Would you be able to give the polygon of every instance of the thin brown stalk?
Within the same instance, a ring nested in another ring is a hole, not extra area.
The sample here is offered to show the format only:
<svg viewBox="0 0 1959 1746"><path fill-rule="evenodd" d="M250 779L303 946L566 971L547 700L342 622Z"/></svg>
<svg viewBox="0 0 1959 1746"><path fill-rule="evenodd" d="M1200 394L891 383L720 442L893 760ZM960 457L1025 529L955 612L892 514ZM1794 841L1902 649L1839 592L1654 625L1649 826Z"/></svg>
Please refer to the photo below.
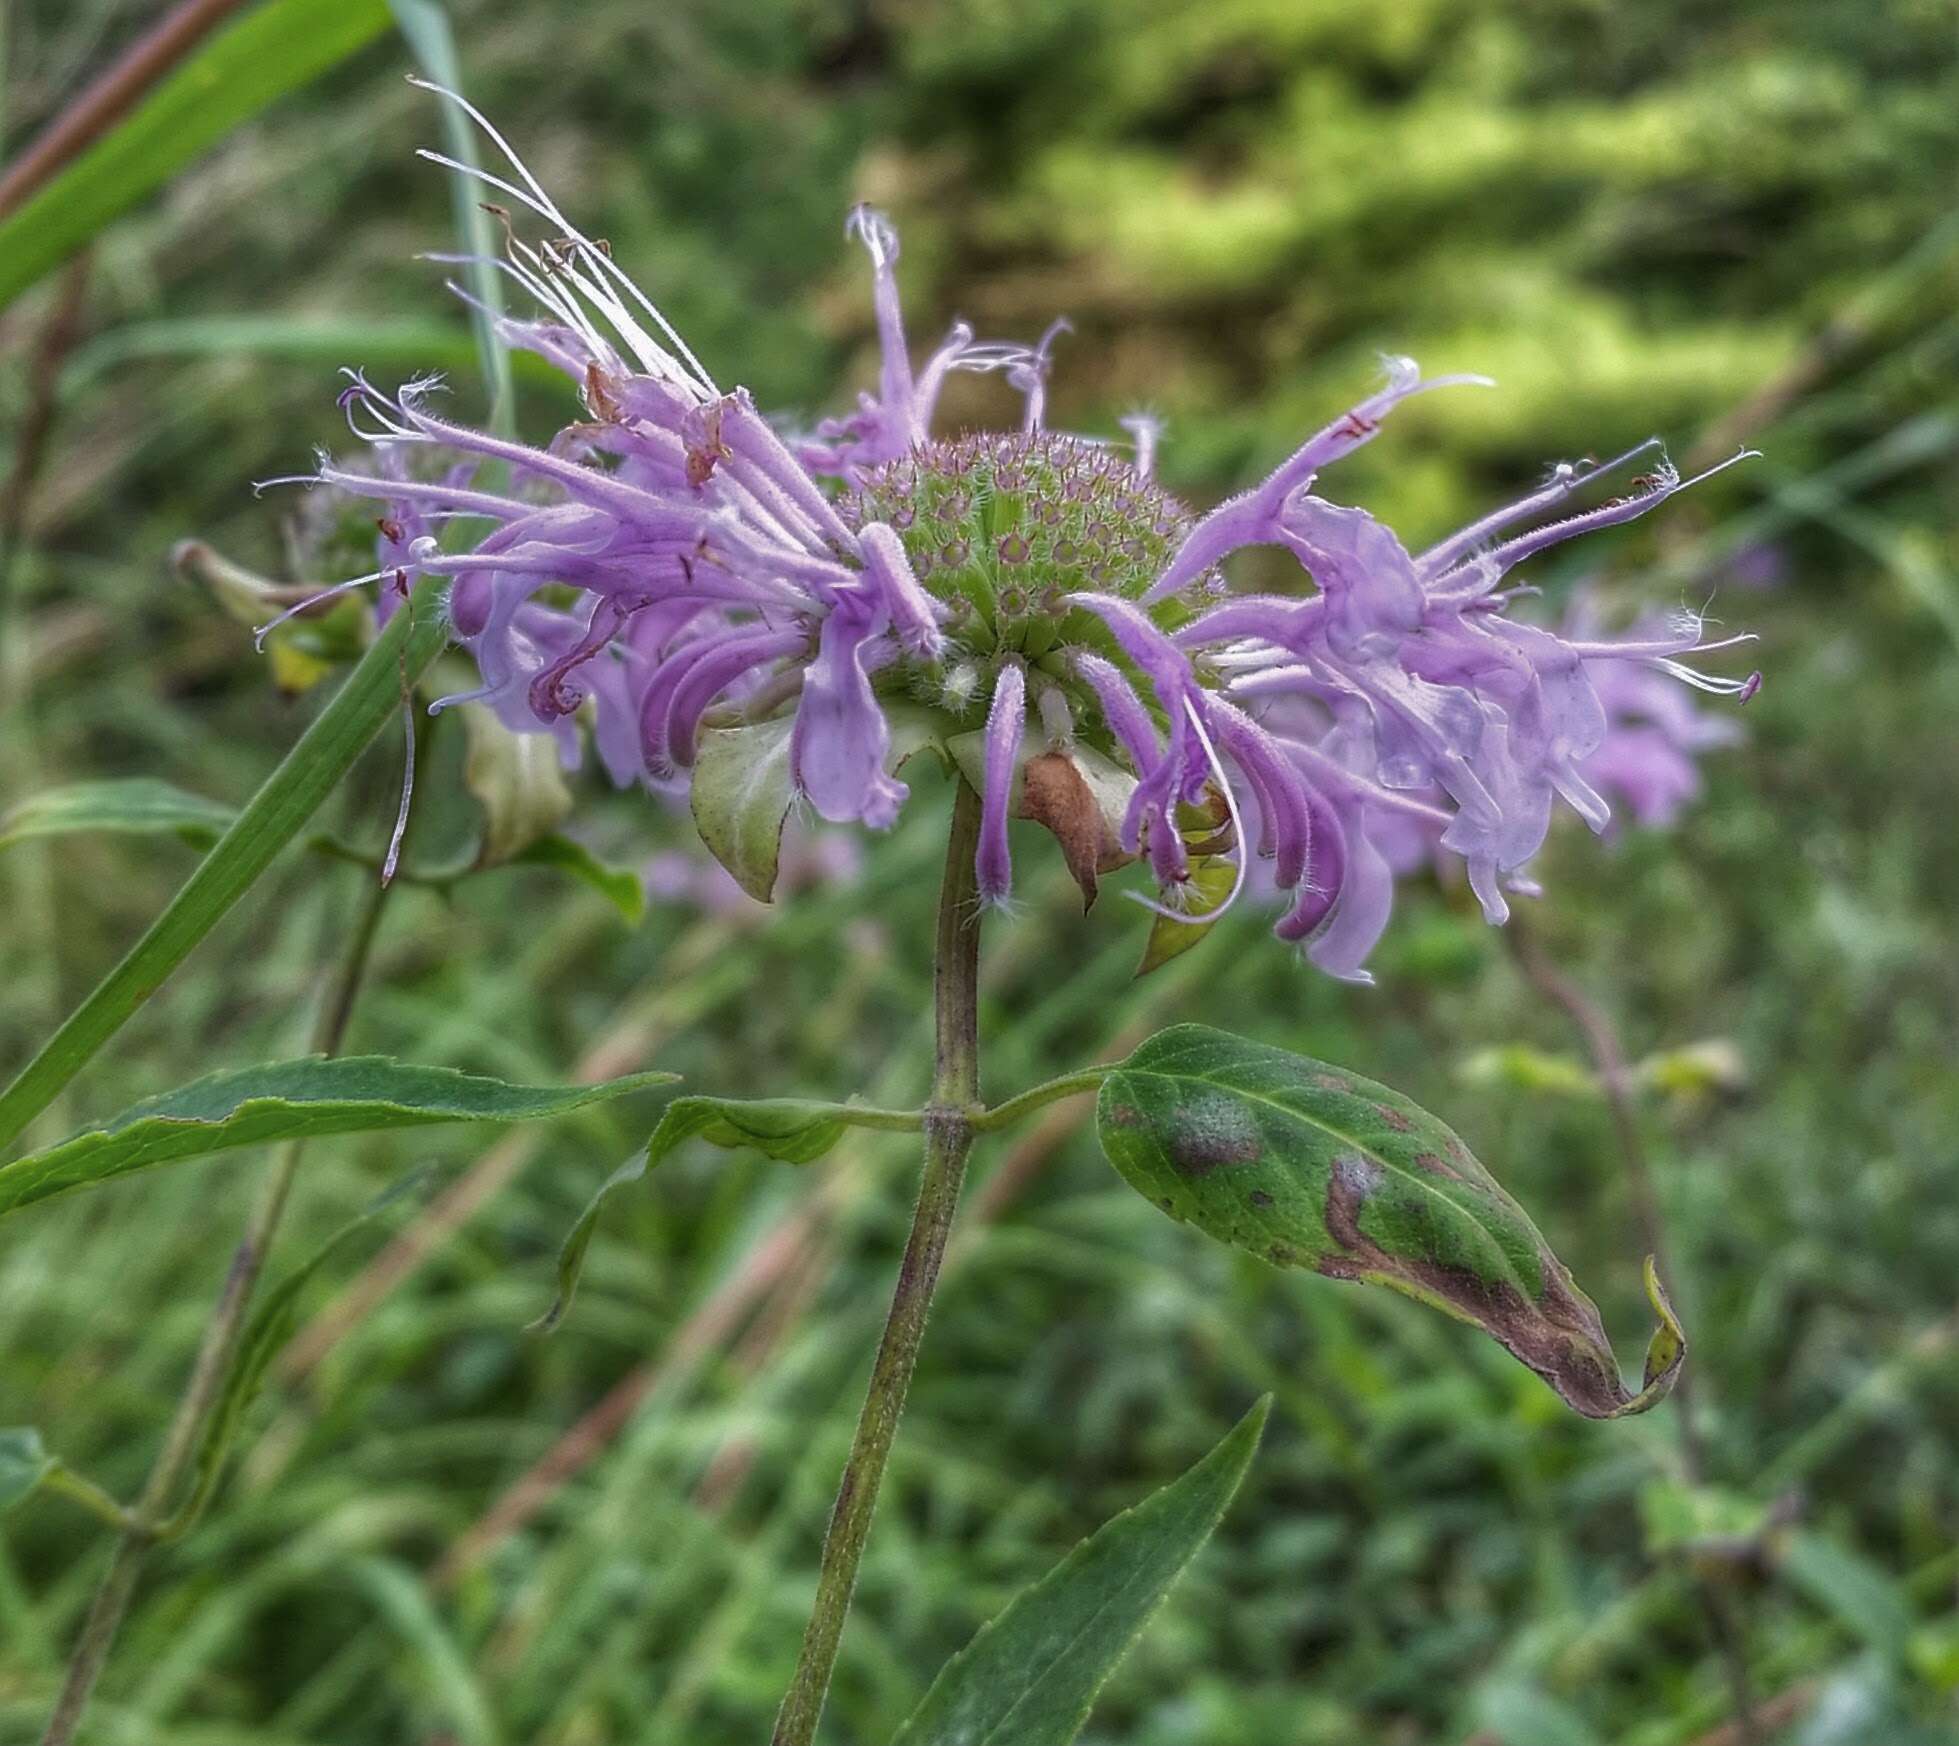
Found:
<svg viewBox="0 0 1959 1746"><path fill-rule="evenodd" d="M246 0L183 0L68 103L0 176L0 219L14 211L123 117L209 33L244 4Z"/></svg>
<svg viewBox="0 0 1959 1746"><path fill-rule="evenodd" d="M1534 988L1567 1014L1583 1038L1609 1111L1643 1243L1664 1276L1672 1274L1662 1201L1641 1134L1631 1078L1622 1044L1610 1016L1552 961L1525 918L1514 914L1503 934L1522 973ZM1763 1738L1745 1652L1745 1633L1730 1594L1711 1578L1700 1574L1695 1583L1711 1640L1729 1688L1737 1746L1760 1746ZM1698 1388L1688 1372L1682 1372L1673 1394L1682 1468L1690 1486L1703 1484L1707 1470L1705 1445L1700 1430Z"/></svg>
<svg viewBox="0 0 1959 1746"><path fill-rule="evenodd" d="M255 1203L202 1336L190 1375L157 1457L116 1544L109 1569L96 1594L72 1655L41 1746L70 1746L113 1645L142 1569L155 1545L221 1395L251 1303L296 1176L303 1148L295 1141L281 1148L272 1172ZM341 1046L390 888L372 884L315 1027L312 1042L315 1052L334 1055Z"/></svg>

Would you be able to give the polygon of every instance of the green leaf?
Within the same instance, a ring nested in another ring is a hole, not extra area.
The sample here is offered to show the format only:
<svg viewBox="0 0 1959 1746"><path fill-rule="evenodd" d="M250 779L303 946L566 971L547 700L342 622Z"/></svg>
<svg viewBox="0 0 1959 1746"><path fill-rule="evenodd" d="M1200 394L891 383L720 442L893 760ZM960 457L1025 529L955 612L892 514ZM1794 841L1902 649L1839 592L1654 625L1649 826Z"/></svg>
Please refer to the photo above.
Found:
<svg viewBox="0 0 1959 1746"><path fill-rule="evenodd" d="M0 1147L14 1139L157 989L294 838L382 726L398 721L413 686L448 641L444 578L431 576L419 582L406 608L396 613L309 727L126 957L109 972L0 1096Z"/></svg>
<svg viewBox="0 0 1959 1746"><path fill-rule="evenodd" d="M0 1167L0 1214L160 1164L268 1142L455 1122L506 1122L547 1118L675 1079L670 1073L641 1073L593 1085L554 1087L520 1085L450 1069L408 1065L380 1056L331 1058L313 1057L215 1073L169 1093L140 1102L105 1125Z"/></svg>
<svg viewBox="0 0 1959 1746"><path fill-rule="evenodd" d="M270 1365L290 1339L297 1325L299 1300L305 1288L328 1260L387 1209L421 1190L431 1173L419 1170L385 1190L329 1238L306 1261L283 1277L261 1298L240 1339L199 1446L190 1495L160 1532L163 1539L177 1538L198 1520L216 1487L243 1416L257 1396Z"/></svg>
<svg viewBox="0 0 1959 1746"><path fill-rule="evenodd" d="M892 1121L866 1122L866 1114L846 1105L796 1099L746 1101L706 1096L685 1096L669 1102L646 1146L620 1165L596 1190L562 1244L558 1266L558 1291L553 1304L532 1327L546 1333L558 1326L569 1307L604 1203L616 1189L639 1180L684 1142L697 1136L723 1148L751 1147L774 1159L795 1164L811 1163L829 1150L849 1125L892 1126Z"/></svg>
<svg viewBox="0 0 1959 1746"><path fill-rule="evenodd" d="M1176 921L1156 914L1135 975L1144 976L1199 944L1215 924L1214 920ZM1191 914L1199 919L1211 913L1224 901L1236 880L1236 869L1230 861L1215 856L1190 862Z"/></svg>
<svg viewBox="0 0 1959 1746"><path fill-rule="evenodd" d="M235 821L235 809L149 777L82 782L44 791L19 802L0 817L0 848L31 838L93 832L132 834L174 834L195 847L208 848Z"/></svg>
<svg viewBox="0 0 1959 1746"><path fill-rule="evenodd" d="M1661 1325L1649 1345L1643 1387L1635 1395L1624 1388L1597 1311L1524 1213L1447 1126L1397 1092L1335 1067L1199 1025L1182 1025L1150 1038L1105 1078L1097 1104L1098 1131L1105 1151L1125 1180L1166 1212L1277 1265L1308 1267L1331 1277L1386 1285L1484 1329L1588 1418L1613 1418L1647 1410L1669 1391L1685 1358L1685 1342L1649 1260L1645 1282Z"/></svg>
<svg viewBox="0 0 1959 1746"><path fill-rule="evenodd" d="M1783 1573L1818 1605L1832 1614L1847 1630L1894 1662L1904 1655L1915 1616L1908 1594L1889 1574L1860 1555L1817 1533L1800 1531L1792 1536L1782 1562Z"/></svg>
<svg viewBox="0 0 1959 1746"><path fill-rule="evenodd" d="M690 790L693 815L702 840L745 893L764 903L771 900L776 879L783 826L796 794L790 764L791 716L735 728L707 729L700 734Z"/></svg>
<svg viewBox="0 0 1959 1746"><path fill-rule="evenodd" d="M35 1490L56 1466L54 1458L47 1453L38 1429L31 1427L0 1428L0 1514L19 1503Z"/></svg>
<svg viewBox="0 0 1959 1746"><path fill-rule="evenodd" d="M1505 1746L1603 1746L1601 1738L1575 1709L1523 1680L1502 1680L1487 1687L1481 1694L1478 1709L1482 1727Z"/></svg>
<svg viewBox="0 0 1959 1746"><path fill-rule="evenodd" d="M630 926L636 927L645 919L647 891L638 873L603 862L584 844L555 832L540 837L510 858L509 865L552 867L586 883L612 903Z"/></svg>
<svg viewBox="0 0 1959 1746"><path fill-rule="evenodd" d="M1037 1583L1020 1595L947 1664L891 1746L1068 1746L1082 1729L1098 1692L1219 1522L1252 1462L1269 1408L1269 1397L1258 1402L1212 1452L1177 1480L1103 1526Z"/></svg>
<svg viewBox="0 0 1959 1746"><path fill-rule="evenodd" d="M132 113L0 224L0 308L10 301L202 151L283 96L336 65L385 30L389 16L385 0L265 0L191 54Z"/></svg>

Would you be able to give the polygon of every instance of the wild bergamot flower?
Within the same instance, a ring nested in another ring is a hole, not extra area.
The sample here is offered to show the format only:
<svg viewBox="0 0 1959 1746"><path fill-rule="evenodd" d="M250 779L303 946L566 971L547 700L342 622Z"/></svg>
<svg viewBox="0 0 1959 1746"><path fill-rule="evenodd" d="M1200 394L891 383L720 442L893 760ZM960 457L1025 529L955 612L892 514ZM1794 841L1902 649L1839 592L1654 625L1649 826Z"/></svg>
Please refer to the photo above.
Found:
<svg viewBox="0 0 1959 1746"><path fill-rule="evenodd" d="M1607 734L1599 675L1667 677L1746 700L1759 680L1706 676L1686 660L1747 639L1708 641L1698 612L1622 641L1563 634L1511 618L1513 570L1560 541L1642 516L1688 485L1662 457L1618 499L1557 517L1574 493L1658 449L1648 442L1606 463L1560 463L1542 487L1415 555L1366 511L1315 494L1319 473L1377 436L1393 410L1414 395L1484 377L1423 378L1411 360L1388 359L1386 384L1319 430L1255 488L1197 516L1154 479L1155 424L1138 418L1116 442L1051 429L1044 400L1056 327L1035 346L980 342L960 323L915 371L899 308L896 231L868 208L848 221L870 258L882 363L877 391L800 442L785 440L741 387L725 392L605 247L580 234L487 120L462 104L508 161L509 177L423 154L488 184L551 227L495 263L541 306L541 319L501 321L503 336L563 369L585 413L538 449L439 417L430 380L387 394L356 373L341 400L378 460L369 471L322 461L316 479L385 502L380 579L399 593L423 573L447 576L454 635L475 656L482 699L512 728L562 736L589 704L600 756L616 782L685 780L707 728L787 721L793 788L825 820L889 827L909 795L896 773L892 719L927 720L941 744L966 743L984 809L976 875L983 900L1002 904L1012 888L1006 821L1016 809L1053 827L1090 892L1096 869L1146 859L1169 915L1194 912L1193 859L1233 858L1235 898L1253 856L1265 857L1286 906L1274 930L1331 975L1358 980L1392 906L1392 846L1413 830L1460 859L1490 921L1506 919L1505 888L1541 846L1558 796L1600 830L1610 812L1583 770ZM935 402L953 370L998 372L1024 399L1018 430L935 435ZM1220 566L1253 544L1290 551L1302 569L1300 593L1233 594ZM469 549L446 553L435 536L456 517L491 526ZM418 446L441 462L409 466Z"/></svg>

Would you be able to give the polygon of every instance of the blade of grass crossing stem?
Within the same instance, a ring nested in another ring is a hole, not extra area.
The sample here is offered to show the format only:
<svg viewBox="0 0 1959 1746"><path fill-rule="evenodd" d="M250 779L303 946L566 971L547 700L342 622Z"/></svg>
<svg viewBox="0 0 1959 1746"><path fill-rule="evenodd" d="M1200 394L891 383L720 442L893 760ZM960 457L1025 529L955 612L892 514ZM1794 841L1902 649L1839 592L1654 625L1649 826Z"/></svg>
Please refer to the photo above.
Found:
<svg viewBox="0 0 1959 1746"><path fill-rule="evenodd" d="M488 423L501 435L511 434L515 424L511 356L495 324L504 311L502 276L491 263L498 252L493 227L472 180L456 174L450 179L459 252L472 258L462 271L472 303L470 314L490 408ZM446 8L437 0L387 0L401 32L426 79L461 95L461 69ZM455 103L439 104L446 154L473 168L478 167L478 134Z"/></svg>
<svg viewBox="0 0 1959 1746"><path fill-rule="evenodd" d="M269 0L218 33L182 63L130 115L0 224L0 308L8 303L200 153L282 97L332 68L382 33L390 20L386 0Z"/></svg>
<svg viewBox="0 0 1959 1746"><path fill-rule="evenodd" d="M400 716L403 699L446 644L449 635L441 579L424 578L407 608L395 614L338 691L128 955L99 983L0 1097L0 1147L13 1141L165 980L295 837L372 739Z"/></svg>

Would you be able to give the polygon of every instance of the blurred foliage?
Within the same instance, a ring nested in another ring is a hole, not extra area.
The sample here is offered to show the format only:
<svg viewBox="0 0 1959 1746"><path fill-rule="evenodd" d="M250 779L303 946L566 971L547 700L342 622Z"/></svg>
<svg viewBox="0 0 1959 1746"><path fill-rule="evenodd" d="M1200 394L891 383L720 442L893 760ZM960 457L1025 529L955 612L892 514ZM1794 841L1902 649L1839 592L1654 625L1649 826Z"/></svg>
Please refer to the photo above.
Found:
<svg viewBox="0 0 1959 1746"><path fill-rule="evenodd" d="M1267 1387L1277 1411L1236 1510L1108 1691L1085 1739L1150 1746L1692 1743L1729 1709L1684 1561L1715 1538L1758 1691L1799 1698L1787 1741L1902 1746L1955 1741L1959 1198L1959 808L1959 221L1959 34L1949 0L1605 1L995 0L539 8L457 5L468 81L565 205L611 243L718 373L795 416L846 403L872 361L864 263L840 236L853 198L893 210L915 345L957 314L1020 338L1069 313L1053 404L1078 429L1148 403L1171 421L1164 472L1197 499L1237 485L1362 389L1380 349L1498 376L1500 391L1434 396L1324 484L1424 539L1557 457L1664 433L1682 459L1752 405L1767 458L1572 562L1600 566L1625 609L1689 596L1762 633L1768 684L1678 832L1553 839L1538 936L1621 1025L1633 1060L1722 1044L1741 1072L1648 1075L1641 1094L1709 1451L1706 1496L1684 1495L1672 1407L1625 1426L1582 1424L1506 1357L1420 1307L1269 1270L1170 1226L1117 1183L1078 1127L1045 1156L989 1144L969 1243L941 1298L839 1671L832 1738L887 1739L947 1654L1084 1532L1187 1466ZM794 1657L820 1529L910 1203L910 1144L852 1133L818 1175L700 1152L608 1211L574 1316L550 1341L519 1331L550 1300L550 1255L593 1187L644 1135L592 1110L530 1143L524 1170L303 1376L277 1370L239 1473L143 1590L92 1725L100 1741L694 1742L758 1736ZM392 41L227 140L102 239L4 634L33 706L8 718L0 809L58 781L147 775L235 805L319 705L278 695L244 633L167 562L186 535L285 578L295 499L246 490L339 439L331 364L448 368L473 406L468 329L416 251L448 246L447 189L412 153L438 126ZM660 905L633 931L598 894L534 867L398 896L352 1046L549 1083L602 1042L714 1090L906 1100L925 1082L925 946L944 793L929 781L856 883L809 891L761 920ZM1143 918L1109 900L1090 918L1030 830L1023 914L988 941L989 1085L1005 1093L1175 1019L1209 1020L1358 1069L1442 1112L1540 1221L1629 1343L1641 1323L1638 1226L1603 1104L1546 1089L1516 1065L1583 1058L1458 892L1410 888L1364 992L1310 977L1245 914L1145 982L1131 983ZM23 1217L0 1255L0 1423L36 1425L62 1460L127 1495L148 1461L254 1184L244 1160L186 1168ZM81 1082L44 1137L215 1067L292 1054L364 873L291 856ZM0 1062L15 1063L151 917L194 862L171 838L95 837L0 853ZM8 1517L0 1547L0 1742L34 1737L106 1548L94 1524L44 1493ZM146 19L105 0L23 0L8 15L5 136L11 150ZM526 1465L646 1361L660 1383L535 1519L452 1582L429 1574ZM301 1256L412 1165L470 1166L465 1136L318 1147L283 1251ZM813 1256L746 1325L674 1343L778 1220L816 1209ZM614 863L685 844L685 822L581 777L572 829ZM432 865L475 849L460 735L445 733L421 799ZM0 432L17 431L51 287L0 317ZM377 847L393 818L398 747L358 771L336 824ZM998 384L962 380L954 418L1005 415ZM541 433L570 409L531 377L523 423Z"/></svg>

